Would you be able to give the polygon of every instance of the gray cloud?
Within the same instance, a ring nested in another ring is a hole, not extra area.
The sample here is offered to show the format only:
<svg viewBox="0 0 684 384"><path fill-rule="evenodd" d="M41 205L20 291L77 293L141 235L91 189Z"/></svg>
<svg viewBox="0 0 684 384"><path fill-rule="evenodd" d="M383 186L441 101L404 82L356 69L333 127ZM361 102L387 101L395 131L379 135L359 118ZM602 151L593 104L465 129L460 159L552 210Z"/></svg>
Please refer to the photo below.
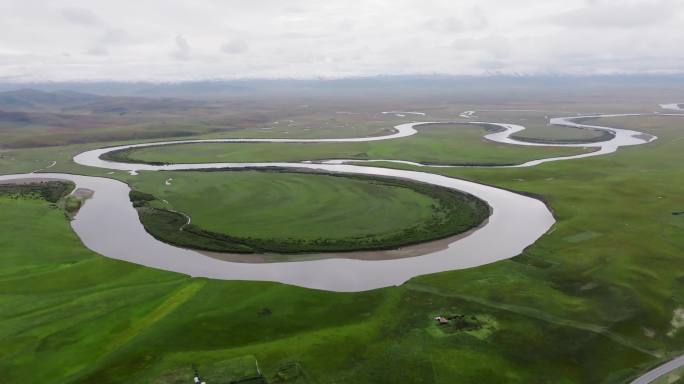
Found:
<svg viewBox="0 0 684 384"><path fill-rule="evenodd" d="M125 30L122 29L106 28L98 37L93 40L86 49L85 53L89 55L100 56L106 56L110 54L110 49L119 46L123 46L133 41L132 40Z"/></svg>
<svg viewBox="0 0 684 384"><path fill-rule="evenodd" d="M190 58L191 48L185 37L181 35L177 35L175 39L175 48L170 55L177 60L187 60Z"/></svg>
<svg viewBox="0 0 684 384"><path fill-rule="evenodd" d="M489 21L483 11L478 7L473 7L468 11L456 16L452 15L444 17L432 18L423 23L425 28L448 33L461 32L475 30L483 30L489 25Z"/></svg>
<svg viewBox="0 0 684 384"><path fill-rule="evenodd" d="M684 20L684 0L481 0L370 0L361 2L301 0L277 1L208 0L199 5L183 0L148 0L136 3L135 9L118 0L2 0L2 8L11 10L0 14L0 79L51 80L187 80L209 78L259 77L332 77L389 74L442 73L447 74L518 73L643 73L684 72L684 35L681 31Z"/></svg>
<svg viewBox="0 0 684 384"><path fill-rule="evenodd" d="M69 7L61 10L61 15L69 22L73 24L85 26L96 26L102 24L102 20L93 12L88 9L84 8L73 7Z"/></svg>
<svg viewBox="0 0 684 384"><path fill-rule="evenodd" d="M636 1L632 0L591 0L586 6L561 13L553 18L556 23L569 27L610 28L632 28L646 26L658 25L675 17L679 5L671 0Z"/></svg>
<svg viewBox="0 0 684 384"><path fill-rule="evenodd" d="M228 54L239 54L247 52L249 49L248 45L244 41L237 39L232 39L221 46L221 52Z"/></svg>
<svg viewBox="0 0 684 384"><path fill-rule="evenodd" d="M86 54L94 56L105 56L109 55L109 51L107 47L103 45L93 45L89 47L85 50Z"/></svg>
<svg viewBox="0 0 684 384"><path fill-rule="evenodd" d="M452 48L460 52L469 51L481 52L497 59L502 59L508 57L511 52L511 45L509 41L506 37L498 35L492 35L479 38L459 38L454 40L451 44Z"/></svg>

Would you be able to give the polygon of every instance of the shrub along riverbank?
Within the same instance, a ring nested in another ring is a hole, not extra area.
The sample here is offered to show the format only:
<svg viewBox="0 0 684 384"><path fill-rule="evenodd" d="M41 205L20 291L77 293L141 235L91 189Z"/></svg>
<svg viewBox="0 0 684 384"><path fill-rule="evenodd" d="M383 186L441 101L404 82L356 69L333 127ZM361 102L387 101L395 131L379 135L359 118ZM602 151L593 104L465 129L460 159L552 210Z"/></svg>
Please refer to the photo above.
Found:
<svg viewBox="0 0 684 384"><path fill-rule="evenodd" d="M69 181L38 181L28 180L23 182L0 184L0 197L12 199L29 199L44 200L52 203L53 207L63 209L68 218L73 218L82 205L84 200L89 196L78 196L70 194L75 189L75 184Z"/></svg>
<svg viewBox="0 0 684 384"><path fill-rule="evenodd" d="M586 128L574 128L577 129L583 129L594 133L594 137L579 139L561 139L539 138L528 137L521 135L513 134L510 138L517 140L534 143L543 144L559 145L570 144L587 144L601 142L610 140L614 138L615 134L610 131ZM578 119L574 119L574 122L581 123L587 120ZM573 129L568 127L567 129Z"/></svg>
<svg viewBox="0 0 684 384"><path fill-rule="evenodd" d="M56 203L61 199L67 196L74 189L74 184L70 182L60 181L27 181L29 182L15 183L4 183L0 182L0 195L17 198L40 198L52 203Z"/></svg>

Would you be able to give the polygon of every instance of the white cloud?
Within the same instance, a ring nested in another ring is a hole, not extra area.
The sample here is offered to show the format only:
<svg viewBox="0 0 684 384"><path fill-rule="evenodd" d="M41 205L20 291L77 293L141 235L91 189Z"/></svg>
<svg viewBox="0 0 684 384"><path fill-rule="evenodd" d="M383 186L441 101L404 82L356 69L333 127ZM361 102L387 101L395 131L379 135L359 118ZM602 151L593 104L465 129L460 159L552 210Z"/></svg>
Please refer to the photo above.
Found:
<svg viewBox="0 0 684 384"><path fill-rule="evenodd" d="M114 0L2 0L0 8L0 79L49 80L103 79L126 80L186 80L208 78L261 77L330 77L385 74L439 73L452 74L476 74L497 71L503 73L559 73L684 72L684 36L682 32L684 0L479 0L366 0L362 1L270 0L204 0L201 4L179 0L149 0L133 4Z"/></svg>

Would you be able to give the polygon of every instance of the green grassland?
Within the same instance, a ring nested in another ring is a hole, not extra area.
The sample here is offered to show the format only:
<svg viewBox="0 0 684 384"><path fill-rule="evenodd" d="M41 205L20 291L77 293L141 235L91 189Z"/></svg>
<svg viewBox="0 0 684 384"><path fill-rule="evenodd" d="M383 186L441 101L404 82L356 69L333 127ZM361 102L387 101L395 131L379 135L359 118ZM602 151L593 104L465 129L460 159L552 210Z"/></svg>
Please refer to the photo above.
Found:
<svg viewBox="0 0 684 384"><path fill-rule="evenodd" d="M222 172L157 172L132 180L132 188L158 198L139 209L141 220L149 232L159 239L182 246L214 251L247 253L258 252L288 253L385 249L437 239L464 232L480 224L489 214L489 207L479 199L451 190L396 179L358 176L341 177L333 175L269 171L226 171ZM192 218L192 225L186 225L187 220L179 211Z"/></svg>
<svg viewBox="0 0 684 384"><path fill-rule="evenodd" d="M217 281L190 278L99 257L83 247L69 227L66 216L52 204L38 199L0 198L0 220L10 224L0 234L0 371L7 382L123 383L171 382L191 377L191 363L213 372L227 369L226 377L254 374L248 367L254 359L269 382L358 383L621 383L684 351L684 331L673 327L674 312L684 306L684 215L672 215L684 210L684 169L680 166L684 145L684 119L658 117L602 120L658 135L660 139L647 145L627 148L608 156L552 163L526 169L432 169L428 170L543 196L559 220L550 232L516 258L469 270L453 271L415 278L401 286L354 294L323 292L270 283ZM481 329L437 329L433 317L440 314L472 316L484 324ZM4 159L11 165L28 167L54 153L8 152L21 160ZM162 176L114 174L124 180L163 186ZM278 379L278 373L296 366L292 379ZM67 163L54 166L77 170Z"/></svg>
<svg viewBox="0 0 684 384"><path fill-rule="evenodd" d="M270 283L213 281L186 277L99 257L84 249L69 228L62 212L36 199L7 201L3 198L0 219L14 221L11 229L0 234L3 249L0 300L3 348L0 361L4 381L21 381L83 383L180 382L191 379L193 362L206 377L216 377L220 371L227 380L255 374L251 364L258 362L262 374L271 382L317 383L322 382L450 382L460 378L464 382L529 382L542 379L551 382L592 382L624 369L625 364L646 362L650 355L597 333L558 319L541 319L526 314L524 308L512 308L454 292L446 293L450 285L459 285L458 272L442 274L401 287L354 294L323 292ZM461 314L486 322L483 328L436 330L432 316L440 313ZM584 365L593 360L584 353L607 350L612 354L588 370ZM557 345L561 340L572 344Z"/></svg>
<svg viewBox="0 0 684 384"><path fill-rule="evenodd" d="M684 170L681 166L681 155L684 151L684 119L675 117L600 118L605 123L640 130L659 136L659 140L645 146L625 148L610 156L546 164L535 168L502 170L474 169L432 169L433 172L475 180L516 190L541 194L550 204L559 220L554 229L519 257L490 266L461 272L461 276L479 276L480 283L451 288L471 294L507 301L516 287L526 286L514 301L533 308L542 309L543 316L554 315L590 322L632 339L659 351L657 356L684 352L684 332L673 331L672 319L676 310L684 306L684 216L672 214L682 211L684 204ZM523 279L511 274L506 279L497 279L498 273L520 269L515 263L535 271L538 277L531 279L527 272ZM544 290L529 285L532 280L543 282ZM386 164L393 167L408 168L397 164Z"/></svg>
<svg viewBox="0 0 684 384"><path fill-rule="evenodd" d="M339 159L377 159L404 160L435 164L515 164L538 158L577 154L588 151L581 148L565 148L525 147L491 142L481 137L487 132L486 128L474 125L454 124L436 124L418 127L419 133L410 137L393 140L359 143L244 143L193 144L178 146L159 146L119 151L108 154L108 158L119 161L138 162L191 163L216 162L258 162Z"/></svg>

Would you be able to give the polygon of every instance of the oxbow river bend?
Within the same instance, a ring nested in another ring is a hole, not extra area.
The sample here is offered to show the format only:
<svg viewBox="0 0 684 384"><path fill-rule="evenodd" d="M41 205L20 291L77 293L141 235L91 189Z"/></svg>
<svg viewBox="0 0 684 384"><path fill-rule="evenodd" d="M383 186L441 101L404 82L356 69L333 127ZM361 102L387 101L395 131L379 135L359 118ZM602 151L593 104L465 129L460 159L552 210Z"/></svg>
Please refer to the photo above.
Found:
<svg viewBox="0 0 684 384"><path fill-rule="evenodd" d="M94 191L94 196L81 208L71 226L88 248L105 256L154 268L214 279L271 281L324 290L354 292L398 285L415 276L451 270L475 267L516 256L550 229L555 222L552 214L541 200L505 190L472 182L424 172L345 164L345 159L318 163L222 163L154 165L111 162L101 159L102 154L122 149L160 145L209 142L241 143L250 142L349 142L389 140L416 134L416 127L435 122L415 122L397 126L394 133L386 136L339 139L228 139L175 141L137 144L105 148L84 152L74 157L75 162L82 165L129 172L218 168L254 168L277 167L289 169L305 169L345 174L377 175L400 178L445 187L472 194L490 204L492 213L488 220L476 230L454 239L444 247L419 256L386 260L362 260L344 257L322 258L313 260L267 263L232 262L217 259L196 251L176 247L157 240L146 232L128 198L129 187L125 183L107 178L55 173L36 173L0 176L0 182L22 179L56 179L73 181L78 188L86 188ZM613 134L612 138L603 142L583 144L568 144L560 146L596 147L595 151L579 155L531 161L517 166L534 166L545 162L603 155L616 151L621 146L645 144L657 138L637 131L580 124L572 121L580 117L552 119L551 124L607 130ZM557 146L513 140L510 135L525 128L519 125L492 123L502 128L500 132L487 135L488 140L517 145ZM601 115L592 117L632 115ZM519 225L522 217L526 225Z"/></svg>

